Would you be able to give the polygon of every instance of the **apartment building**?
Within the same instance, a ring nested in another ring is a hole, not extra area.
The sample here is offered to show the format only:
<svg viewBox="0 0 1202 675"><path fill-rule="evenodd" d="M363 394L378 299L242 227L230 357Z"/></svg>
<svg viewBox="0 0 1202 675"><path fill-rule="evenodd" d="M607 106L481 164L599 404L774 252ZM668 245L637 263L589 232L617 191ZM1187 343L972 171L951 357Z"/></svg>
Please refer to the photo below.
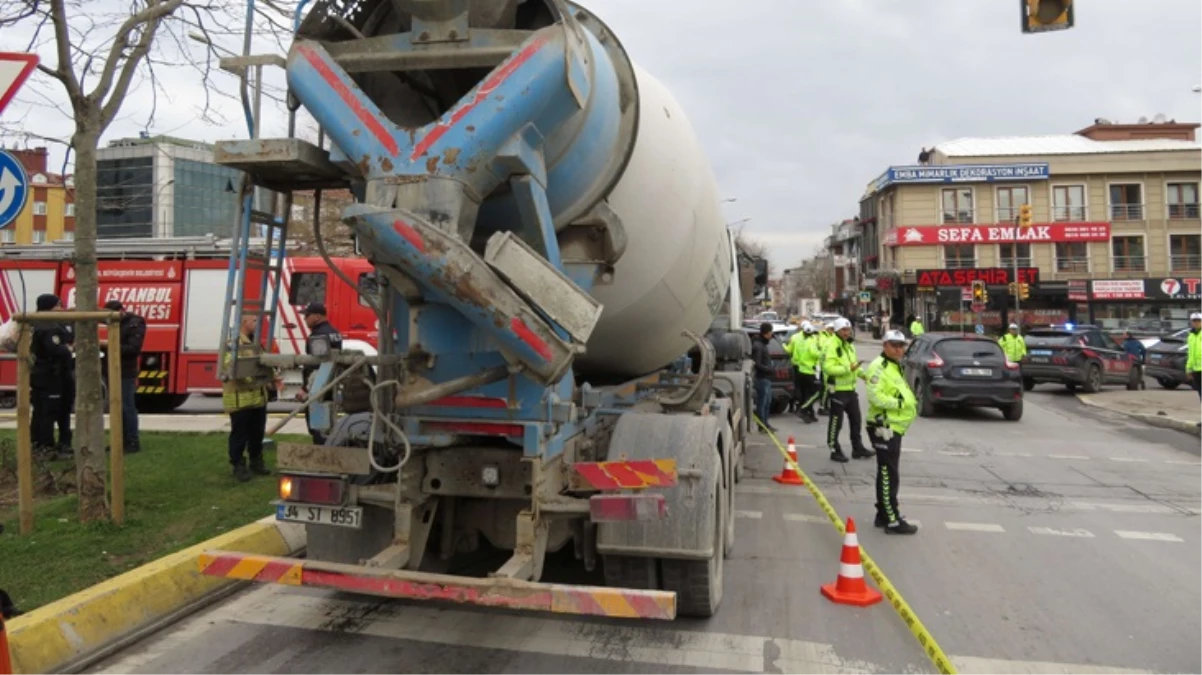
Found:
<svg viewBox="0 0 1202 675"><path fill-rule="evenodd" d="M23 245L73 240L75 221L74 184L71 175L62 176L49 170L49 154L46 146L28 149L17 149L5 150L21 163L29 183L29 196L24 207L13 223L0 230L0 245L11 244Z"/></svg>
<svg viewBox="0 0 1202 675"><path fill-rule="evenodd" d="M862 290L871 291L874 305L897 316L915 313L937 328L981 323L992 333L1013 320L1028 325L1089 321L1114 330L1125 328L1163 329L1184 326L1187 315L1202 303L1202 222L1199 218L1199 184L1202 180L1202 147L1194 136L1199 125L1160 121L1116 125L1099 119L1094 125L1068 135L960 139L936 145L923 164L889 167L865 189L860 214L864 237ZM990 298L984 311L968 313L963 290L978 278L986 282ZM1028 282L1031 297L1019 301L1007 291L1010 281ZM1031 226L1016 226L1023 205L1031 205Z"/></svg>

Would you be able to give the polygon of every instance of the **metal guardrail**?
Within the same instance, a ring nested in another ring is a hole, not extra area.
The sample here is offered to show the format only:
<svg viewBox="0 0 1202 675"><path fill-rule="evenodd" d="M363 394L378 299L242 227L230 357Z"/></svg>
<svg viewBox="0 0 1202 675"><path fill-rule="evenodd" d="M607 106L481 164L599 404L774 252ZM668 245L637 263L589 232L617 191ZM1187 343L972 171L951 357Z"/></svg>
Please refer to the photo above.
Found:
<svg viewBox="0 0 1202 675"><path fill-rule="evenodd" d="M1196 254L1187 254L1183 255L1177 254L1170 255L1170 262L1171 270L1175 272L1182 271L1197 271L1202 269L1202 255Z"/></svg>
<svg viewBox="0 0 1202 675"><path fill-rule="evenodd" d="M1111 220L1120 221L1145 220L1144 208L1144 204L1111 204L1110 207Z"/></svg>
<svg viewBox="0 0 1202 675"><path fill-rule="evenodd" d="M1015 259L1011 257L1002 257L1001 260L1000 266L1007 269L1013 269L1016 265ZM1017 260L1017 267L1034 267L1032 258L1028 257L1019 257Z"/></svg>
<svg viewBox="0 0 1202 675"><path fill-rule="evenodd" d="M1088 257L1058 257L1056 260L1056 272L1089 272L1089 261Z"/></svg>
<svg viewBox="0 0 1202 675"><path fill-rule="evenodd" d="M1189 219L1198 219L1200 216L1200 207L1198 203L1186 204L1170 204L1168 206L1168 217L1170 220Z"/></svg>
<svg viewBox="0 0 1202 675"><path fill-rule="evenodd" d="M942 211L942 217L941 224L971 224L975 222L974 217L975 209L961 209L954 212L948 211Z"/></svg>
<svg viewBox="0 0 1202 675"><path fill-rule="evenodd" d="M1054 222L1083 222L1087 220L1087 207L1083 206L1055 206L1052 213Z"/></svg>
<svg viewBox="0 0 1202 675"><path fill-rule="evenodd" d="M1146 257L1141 255L1139 256L1113 256L1113 270L1116 272L1129 272L1136 271L1141 272L1146 270Z"/></svg>

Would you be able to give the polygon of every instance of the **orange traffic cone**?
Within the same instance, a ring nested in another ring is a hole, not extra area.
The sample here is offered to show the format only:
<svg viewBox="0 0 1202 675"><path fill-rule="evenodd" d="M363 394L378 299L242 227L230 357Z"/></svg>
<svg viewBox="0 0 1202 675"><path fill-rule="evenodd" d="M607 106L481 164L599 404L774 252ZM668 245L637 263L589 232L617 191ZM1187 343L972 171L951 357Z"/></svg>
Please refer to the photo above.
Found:
<svg viewBox="0 0 1202 675"><path fill-rule="evenodd" d="M881 594L867 585L864 578L864 574L855 526L854 519L848 518L841 558L841 567L836 583L821 586L821 594L836 603L865 607L883 600Z"/></svg>
<svg viewBox="0 0 1202 675"><path fill-rule="evenodd" d="M11 675L13 671L9 646L5 629L3 616L0 616L0 675Z"/></svg>
<svg viewBox="0 0 1202 675"><path fill-rule="evenodd" d="M790 436L787 443L787 453L792 462L786 461L781 473L773 478L775 482L788 485L804 485L804 480L792 466L798 461L794 442L794 438Z"/></svg>

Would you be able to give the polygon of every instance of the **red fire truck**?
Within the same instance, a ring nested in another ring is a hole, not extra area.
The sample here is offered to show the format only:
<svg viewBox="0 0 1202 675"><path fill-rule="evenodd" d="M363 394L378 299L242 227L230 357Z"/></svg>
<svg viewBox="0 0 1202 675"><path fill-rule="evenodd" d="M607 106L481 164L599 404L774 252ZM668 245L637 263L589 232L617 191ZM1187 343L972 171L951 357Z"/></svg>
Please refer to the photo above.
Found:
<svg viewBox="0 0 1202 675"><path fill-rule="evenodd" d="M183 238L111 240L98 242L99 305L114 299L146 320L147 330L139 365L138 404L140 412L167 412L181 406L192 393L217 394L222 388L216 377L224 292L228 279L229 241L208 236ZM288 257L283 270L274 348L283 353L303 353L308 330L299 312L312 301L326 304L331 322L353 347L375 354L378 326L374 312L362 302L357 292L333 273L320 257ZM67 308L75 305L75 270L71 243L0 247L0 325L18 313L35 310L36 298L43 293L57 293ZM357 258L334 258L335 265L351 279L368 288L375 284L374 270L367 261ZM14 354L0 354L0 406L15 401L16 365ZM286 388L281 398L290 398L300 383L299 372L285 373ZM252 278L246 286L257 298L259 281Z"/></svg>

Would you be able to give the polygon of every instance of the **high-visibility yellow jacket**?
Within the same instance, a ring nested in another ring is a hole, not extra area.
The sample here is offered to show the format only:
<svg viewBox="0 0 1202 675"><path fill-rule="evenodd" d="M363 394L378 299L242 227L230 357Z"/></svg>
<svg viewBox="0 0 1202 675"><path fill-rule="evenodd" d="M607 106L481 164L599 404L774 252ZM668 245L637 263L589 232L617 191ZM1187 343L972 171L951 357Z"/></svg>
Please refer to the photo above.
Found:
<svg viewBox="0 0 1202 675"><path fill-rule="evenodd" d="M1008 333L999 338L999 343L1003 351L1009 360L1016 363L1020 362L1023 356L1027 355L1027 350L1023 336Z"/></svg>
<svg viewBox="0 0 1202 675"><path fill-rule="evenodd" d="M268 399L267 387L257 378L251 377L233 378L224 382L222 386L222 397L223 409L227 413L266 406ZM254 356L258 351L247 336L240 334L238 352L239 358ZM228 369L232 365L233 355L227 352L225 356L224 367Z"/></svg>
<svg viewBox="0 0 1202 675"><path fill-rule="evenodd" d="M1187 348L1187 358L1186 369L1187 373L1202 372L1202 331L1191 330L1188 337Z"/></svg>
<svg viewBox="0 0 1202 675"><path fill-rule="evenodd" d="M881 355L867 367L867 390L869 403L868 418L870 424L876 423L885 425L898 434L904 434L917 416L917 407L916 398L906 381L900 364Z"/></svg>
<svg viewBox="0 0 1202 675"><path fill-rule="evenodd" d="M913 337L917 337L925 333L925 331L921 322L916 320L911 323L910 328L911 333Z"/></svg>
<svg viewBox="0 0 1202 675"><path fill-rule="evenodd" d="M846 341L834 335L827 348L822 364L823 377L829 390L832 386L834 391L854 391L856 386L856 380L864 377L864 369L852 370L852 366L858 362L854 344L850 341Z"/></svg>

